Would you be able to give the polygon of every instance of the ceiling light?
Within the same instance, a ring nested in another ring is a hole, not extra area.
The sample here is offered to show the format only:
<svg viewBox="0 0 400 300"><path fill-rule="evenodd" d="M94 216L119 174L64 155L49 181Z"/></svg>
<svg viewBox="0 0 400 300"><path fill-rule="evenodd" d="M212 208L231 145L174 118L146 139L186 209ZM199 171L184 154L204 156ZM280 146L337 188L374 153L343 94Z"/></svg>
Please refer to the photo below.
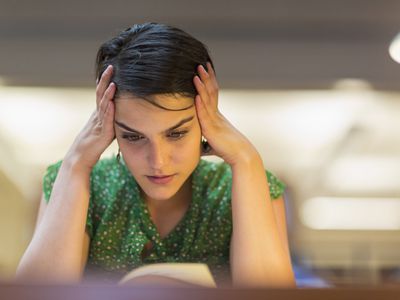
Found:
<svg viewBox="0 0 400 300"><path fill-rule="evenodd" d="M400 63L400 32L393 40L390 45L389 48L389 53L391 57L395 62Z"/></svg>

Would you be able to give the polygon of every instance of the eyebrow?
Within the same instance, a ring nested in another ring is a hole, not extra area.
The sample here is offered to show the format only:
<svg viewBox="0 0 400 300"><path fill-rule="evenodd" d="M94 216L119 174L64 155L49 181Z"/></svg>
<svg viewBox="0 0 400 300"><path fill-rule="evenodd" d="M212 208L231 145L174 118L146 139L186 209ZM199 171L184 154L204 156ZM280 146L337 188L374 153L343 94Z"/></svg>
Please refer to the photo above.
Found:
<svg viewBox="0 0 400 300"><path fill-rule="evenodd" d="M183 119L180 121L175 125L171 127L164 131L167 132L171 131L173 130L192 120L193 120L194 116L190 116L190 117ZM131 132L138 133L144 135L144 134L137 130L131 128L119 121L115 120L115 123L120 127Z"/></svg>

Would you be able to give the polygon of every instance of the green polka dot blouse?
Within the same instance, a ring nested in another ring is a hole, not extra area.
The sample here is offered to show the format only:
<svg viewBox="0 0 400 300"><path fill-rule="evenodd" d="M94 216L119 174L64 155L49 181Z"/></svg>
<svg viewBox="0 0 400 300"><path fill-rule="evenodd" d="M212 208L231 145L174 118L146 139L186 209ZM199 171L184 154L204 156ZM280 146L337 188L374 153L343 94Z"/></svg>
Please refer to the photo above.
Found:
<svg viewBox="0 0 400 300"><path fill-rule="evenodd" d="M192 201L186 213L174 229L166 237L161 238L150 216L146 205L141 197L138 185L122 160L119 164L114 157L99 160L91 172L90 182L90 193L89 206L86 225L86 230L90 236L90 244L88 260L83 278L94 278L103 282L117 282L129 271L145 264L165 262L200 262L208 264L216 281L226 281L230 274L229 261L229 251L232 228L231 205L231 191L232 177L229 165L201 160L192 175ZM52 188L62 161L60 161L48 167L43 180L43 190L46 201L49 201ZM276 199L283 194L284 185L268 171L266 172L272 199ZM145 251L145 245L150 242L152 246L151 251Z"/></svg>

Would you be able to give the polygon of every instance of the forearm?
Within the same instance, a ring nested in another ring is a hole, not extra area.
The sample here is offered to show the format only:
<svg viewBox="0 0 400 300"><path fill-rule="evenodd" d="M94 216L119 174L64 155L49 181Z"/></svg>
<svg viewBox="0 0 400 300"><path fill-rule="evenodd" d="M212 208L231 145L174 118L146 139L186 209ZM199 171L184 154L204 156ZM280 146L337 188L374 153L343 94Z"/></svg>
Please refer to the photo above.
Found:
<svg viewBox="0 0 400 300"><path fill-rule="evenodd" d="M252 154L232 166L232 207L233 231L231 245L231 264L233 281L234 285L243 286L258 286L262 287L271 286L294 286L294 279L289 256L285 248L284 243L280 237L278 227L274 215L272 205L270 199L268 185L262 160L255 150L248 152Z"/></svg>
<svg viewBox="0 0 400 300"><path fill-rule="evenodd" d="M30 243L21 260L17 270L16 279L21 280L54 281L78 281L81 276L82 252L89 198L89 183L90 173L86 170L77 169L73 163L65 159L61 166L53 187L50 200L48 204L44 215Z"/></svg>

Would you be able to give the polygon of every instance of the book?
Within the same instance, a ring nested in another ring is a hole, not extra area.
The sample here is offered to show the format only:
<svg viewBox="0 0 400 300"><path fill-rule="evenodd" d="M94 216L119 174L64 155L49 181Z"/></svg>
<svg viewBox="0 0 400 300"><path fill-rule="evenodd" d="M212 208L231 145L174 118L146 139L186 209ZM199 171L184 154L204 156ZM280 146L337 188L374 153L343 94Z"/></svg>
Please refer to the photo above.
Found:
<svg viewBox="0 0 400 300"><path fill-rule="evenodd" d="M118 285L143 285L182 286L198 286L202 287L215 288L216 284L207 265L200 263L159 263L155 264L151 264L136 268L127 274L119 281Z"/></svg>

